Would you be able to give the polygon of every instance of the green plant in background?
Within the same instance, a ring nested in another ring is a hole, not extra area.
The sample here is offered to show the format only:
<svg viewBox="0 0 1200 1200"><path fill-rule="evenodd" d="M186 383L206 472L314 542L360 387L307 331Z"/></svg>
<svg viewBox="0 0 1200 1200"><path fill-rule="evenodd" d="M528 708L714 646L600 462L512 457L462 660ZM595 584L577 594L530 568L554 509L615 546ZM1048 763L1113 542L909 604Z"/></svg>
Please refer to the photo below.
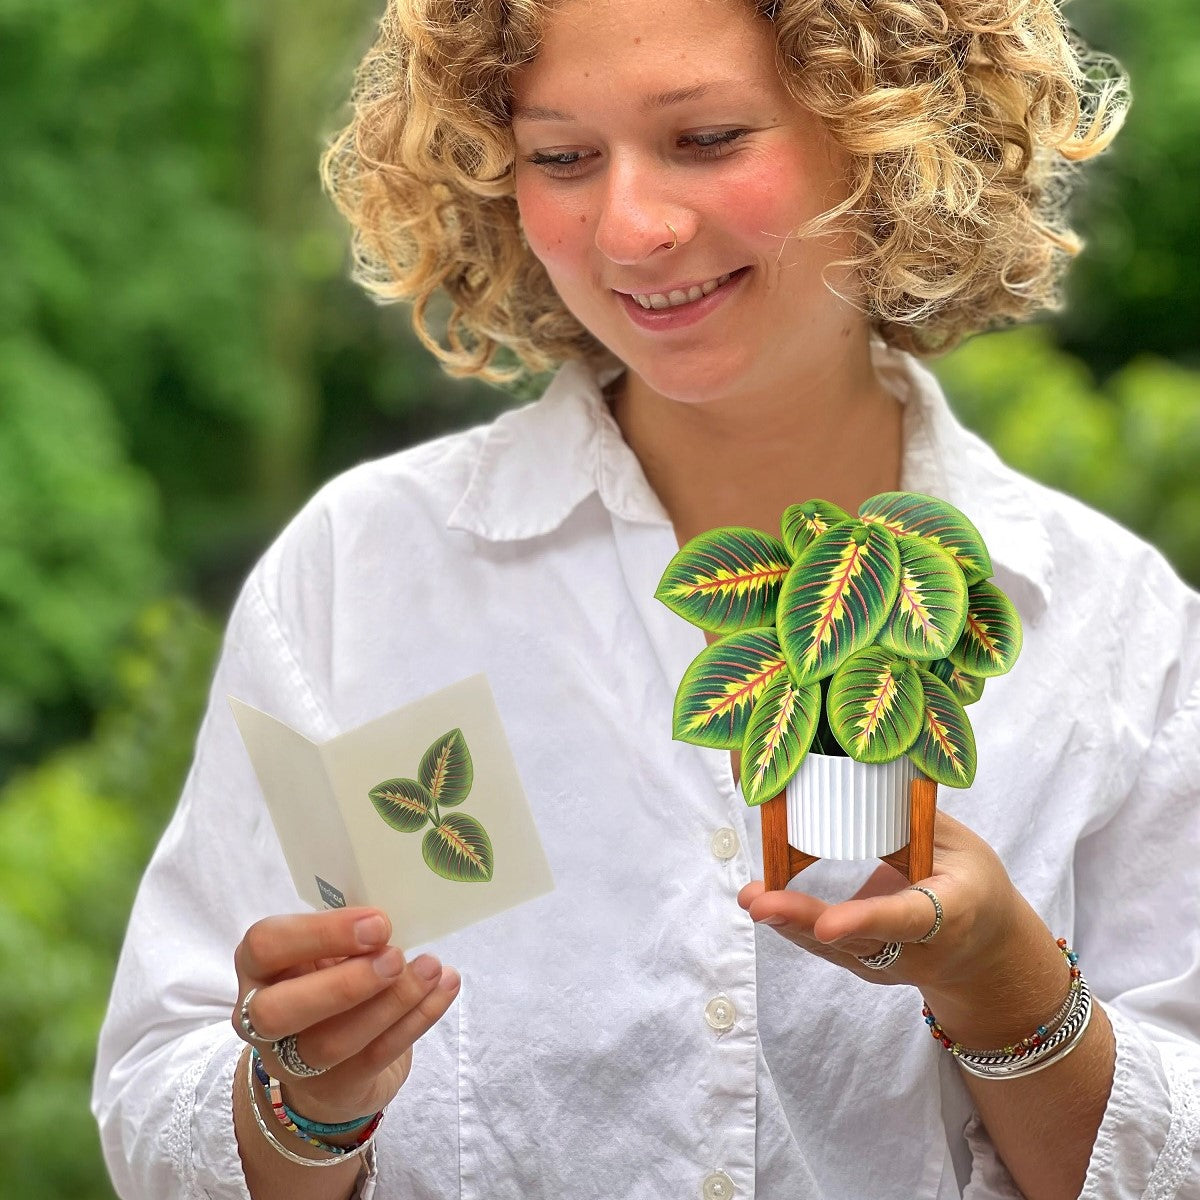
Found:
<svg viewBox="0 0 1200 1200"><path fill-rule="evenodd" d="M8 1131L0 1176L0 1198L70 1197L74 1200L113 1200L89 1109L90 1080L97 1036L137 880L177 798L188 763L217 644L216 626L187 601L156 602L140 614L132 641L112 659L113 693L88 741L61 750L0 789L0 999L0 1124Z"/></svg>
<svg viewBox="0 0 1200 1200"><path fill-rule="evenodd" d="M1193 587L1200 583L1200 373L1150 356L1139 356L1098 386L1087 364L1056 347L1050 328L1035 326L977 337L934 366L956 412L965 423L984 437L1010 465L1103 511L1158 546Z"/></svg>
<svg viewBox="0 0 1200 1200"><path fill-rule="evenodd" d="M780 539L752 528L718 528L691 540L672 558L655 595L674 612L704 630L726 634L700 653L686 671L677 692L672 729L677 739L715 748L740 750L742 795L751 806L781 793L811 749L878 765L907 755L930 778L953 787L969 787L977 768L974 738L964 706L980 698L984 679L1010 671L1021 646L1021 628L1016 609L990 580L991 560L977 530L963 514L945 501L915 493L889 492L865 500L854 517L824 499L793 505L782 514Z"/></svg>
<svg viewBox="0 0 1200 1200"><path fill-rule="evenodd" d="M443 735L432 744L420 760L417 779L399 778L384 781L370 790L369 797L377 813L391 828L404 833L419 832L428 823L433 824L422 841L422 857L434 874L455 882L489 882L494 873L494 852L489 836L478 819L461 812L442 815L440 808L460 805L467 797L474 782L473 762L462 731L456 728Z"/></svg>

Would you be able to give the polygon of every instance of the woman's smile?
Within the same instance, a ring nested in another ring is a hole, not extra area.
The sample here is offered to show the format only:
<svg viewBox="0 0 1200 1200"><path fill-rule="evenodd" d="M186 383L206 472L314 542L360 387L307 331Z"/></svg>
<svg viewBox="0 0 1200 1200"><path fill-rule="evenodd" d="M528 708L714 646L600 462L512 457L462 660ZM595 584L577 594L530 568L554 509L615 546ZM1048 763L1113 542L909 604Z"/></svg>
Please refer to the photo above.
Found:
<svg viewBox="0 0 1200 1200"><path fill-rule="evenodd" d="M698 283L673 286L662 291L628 293L620 290L615 293L628 318L641 329L662 332L690 326L705 319L732 299L751 270L748 266Z"/></svg>

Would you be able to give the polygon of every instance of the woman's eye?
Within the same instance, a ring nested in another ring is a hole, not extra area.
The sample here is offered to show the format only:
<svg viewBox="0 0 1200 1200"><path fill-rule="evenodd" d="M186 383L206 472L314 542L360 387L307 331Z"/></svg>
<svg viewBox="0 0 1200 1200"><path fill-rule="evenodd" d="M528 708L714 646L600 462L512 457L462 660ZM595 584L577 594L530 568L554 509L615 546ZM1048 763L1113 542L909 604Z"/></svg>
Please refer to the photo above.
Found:
<svg viewBox="0 0 1200 1200"><path fill-rule="evenodd" d="M694 158L701 159L721 157L735 141L746 135L747 129L731 129L729 130L692 134L687 135L679 139L680 145L691 147Z"/></svg>
<svg viewBox="0 0 1200 1200"><path fill-rule="evenodd" d="M541 152L537 151L526 156L525 161L544 170L549 175L559 177L569 177L578 173L578 170L587 157L584 151Z"/></svg>

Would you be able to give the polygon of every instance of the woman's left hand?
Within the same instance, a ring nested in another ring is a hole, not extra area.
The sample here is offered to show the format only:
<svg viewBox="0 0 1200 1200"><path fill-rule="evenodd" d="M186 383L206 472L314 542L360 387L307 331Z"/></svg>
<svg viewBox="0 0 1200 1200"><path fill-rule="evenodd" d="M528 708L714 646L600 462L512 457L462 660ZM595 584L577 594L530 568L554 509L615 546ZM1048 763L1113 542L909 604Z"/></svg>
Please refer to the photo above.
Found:
<svg viewBox="0 0 1200 1200"><path fill-rule="evenodd" d="M890 865L882 864L852 898L832 905L798 891L766 891L762 881L753 881L741 890L737 901L755 921L769 924L797 946L848 969L868 982L914 984L926 992L968 995L985 990L989 979L1008 974L1017 947L1029 936L1030 920L1042 924L1013 884L993 848L962 823L940 811L936 815L932 875L918 883L936 893L944 910L941 928L931 942L916 944L934 925L935 911L930 898L908 887L908 880ZM901 955L891 966L878 971L863 965L858 956L872 956L892 941L904 943Z"/></svg>

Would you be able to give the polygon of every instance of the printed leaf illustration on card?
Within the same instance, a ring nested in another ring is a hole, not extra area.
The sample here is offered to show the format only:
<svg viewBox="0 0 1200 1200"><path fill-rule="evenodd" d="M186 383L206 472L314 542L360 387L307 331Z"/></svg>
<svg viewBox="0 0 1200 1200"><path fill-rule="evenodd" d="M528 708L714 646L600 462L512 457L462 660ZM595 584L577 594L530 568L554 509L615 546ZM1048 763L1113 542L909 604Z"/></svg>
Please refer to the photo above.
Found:
<svg viewBox="0 0 1200 1200"><path fill-rule="evenodd" d="M425 752L418 767L419 780L399 778L382 782L371 789L368 797L381 819L397 832L415 833L432 824L422 841L422 857L430 870L452 882L488 882L493 878L494 854L490 838L480 822L462 811L442 815L440 808L460 805L468 796L475 778L472 759L461 729L455 728L438 738Z"/></svg>

